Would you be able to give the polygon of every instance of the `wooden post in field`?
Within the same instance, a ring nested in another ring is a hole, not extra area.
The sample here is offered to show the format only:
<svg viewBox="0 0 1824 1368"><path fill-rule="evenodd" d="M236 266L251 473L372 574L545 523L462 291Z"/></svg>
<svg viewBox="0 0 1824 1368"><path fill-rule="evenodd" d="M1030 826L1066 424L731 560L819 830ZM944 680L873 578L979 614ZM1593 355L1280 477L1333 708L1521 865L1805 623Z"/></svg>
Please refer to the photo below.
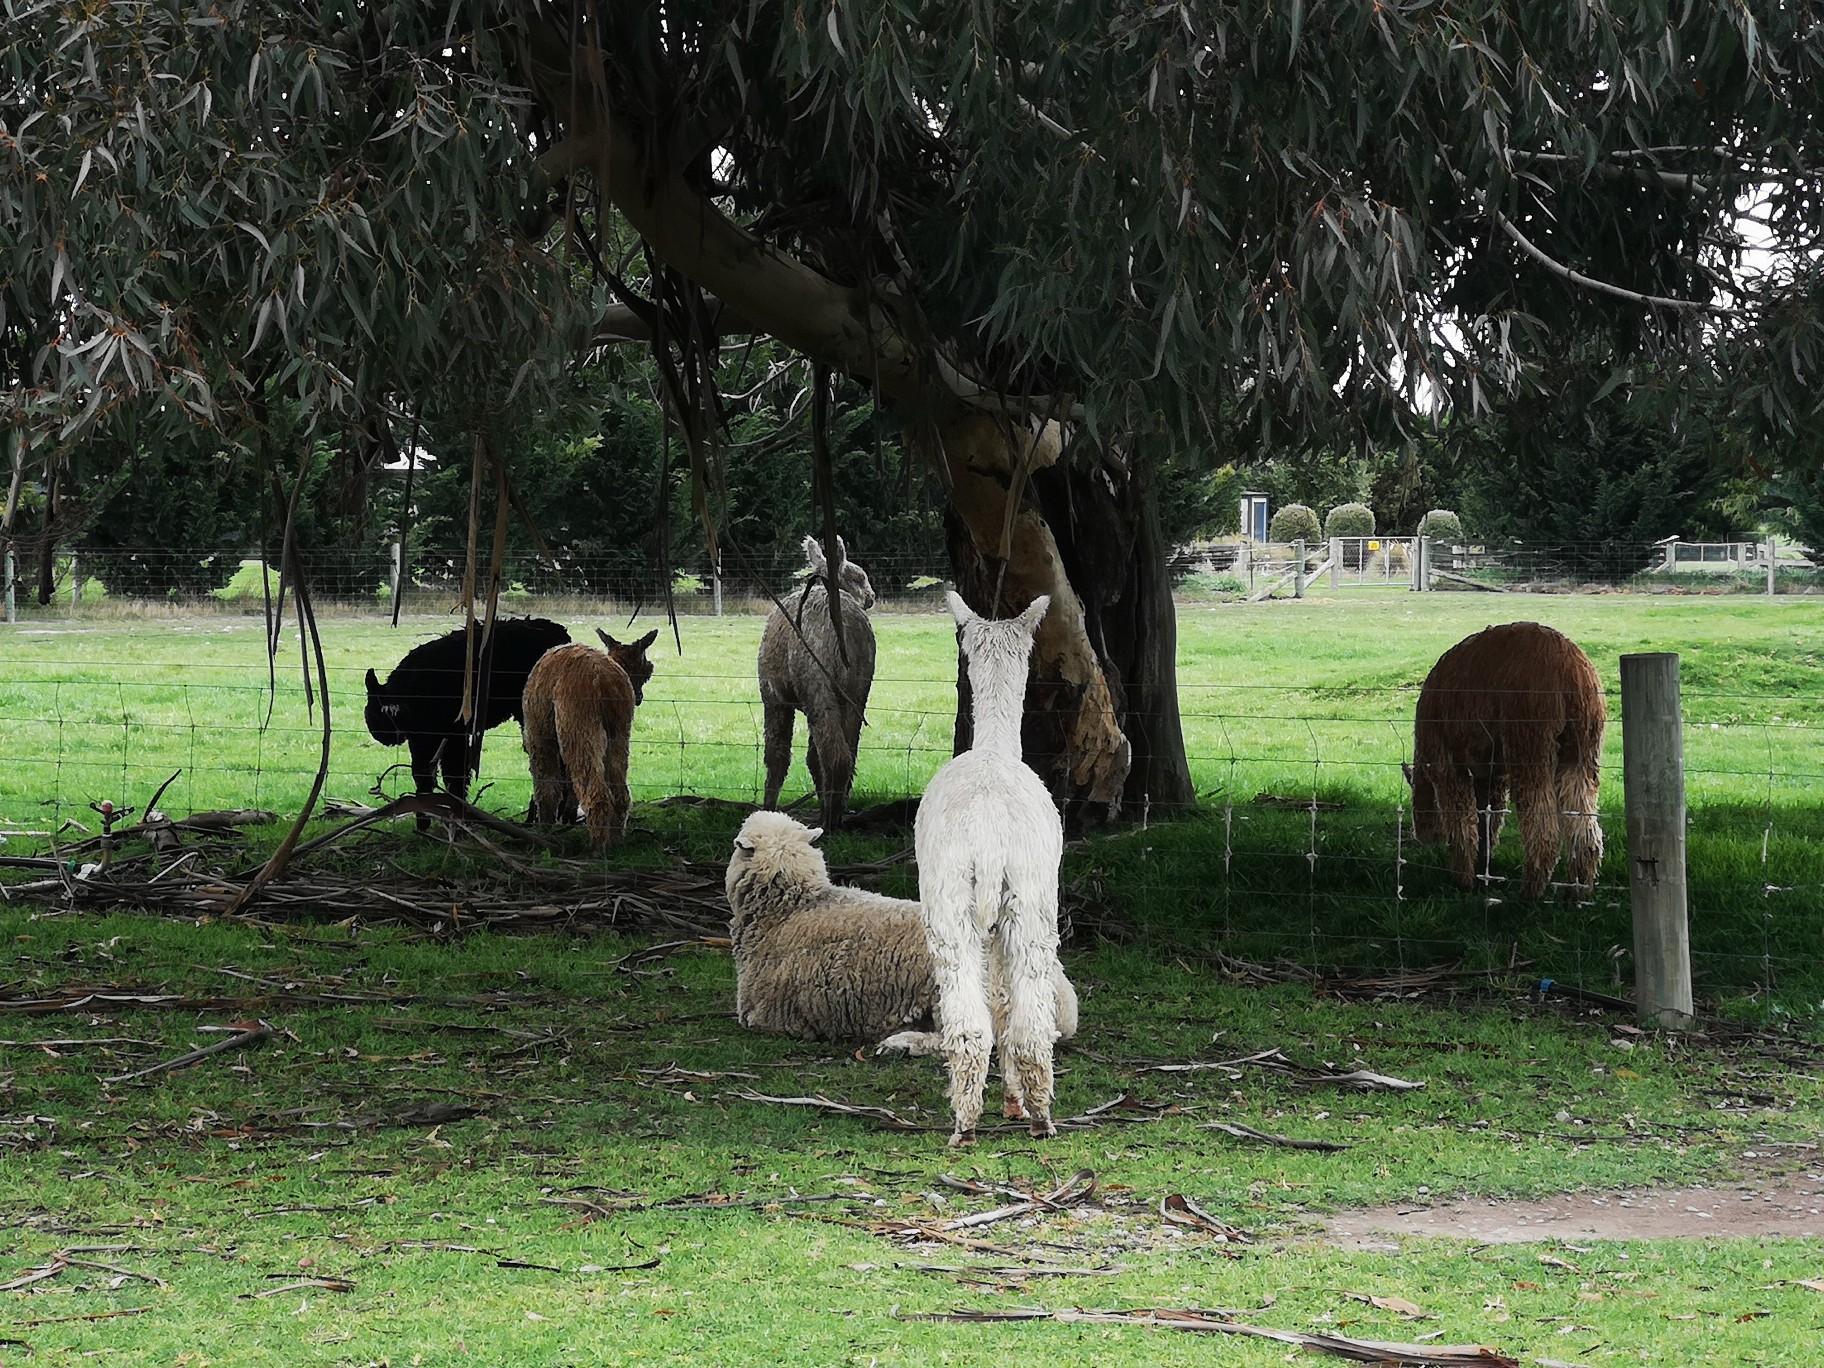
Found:
<svg viewBox="0 0 1824 1368"><path fill-rule="evenodd" d="M1306 542L1301 537L1293 542L1294 569L1293 574L1294 595L1296 599L1303 599L1305 590L1306 554Z"/></svg>
<svg viewBox="0 0 1824 1368"><path fill-rule="evenodd" d="M15 576L15 552L10 543L5 550L4 564L5 622L16 623Z"/></svg>
<svg viewBox="0 0 1824 1368"><path fill-rule="evenodd" d="M1765 540L1766 570L1766 591L1769 597L1775 596L1776 590L1777 540L1770 534Z"/></svg>
<svg viewBox="0 0 1824 1368"><path fill-rule="evenodd" d="M71 590L71 615L75 615L80 605L82 586L82 580L79 568L79 553L72 552L69 562L69 571Z"/></svg>
<svg viewBox="0 0 1824 1368"><path fill-rule="evenodd" d="M1628 870L1631 892L1637 1011L1644 1024L1681 1028L1692 1020L1693 1012L1686 890L1685 800L1678 654L1674 653L1624 654L1620 661Z"/></svg>
<svg viewBox="0 0 1824 1368"><path fill-rule="evenodd" d="M1330 564L1331 591L1333 595L1340 593L1342 585L1341 571L1342 567L1342 551L1343 539L1339 537L1330 537L1328 545Z"/></svg>

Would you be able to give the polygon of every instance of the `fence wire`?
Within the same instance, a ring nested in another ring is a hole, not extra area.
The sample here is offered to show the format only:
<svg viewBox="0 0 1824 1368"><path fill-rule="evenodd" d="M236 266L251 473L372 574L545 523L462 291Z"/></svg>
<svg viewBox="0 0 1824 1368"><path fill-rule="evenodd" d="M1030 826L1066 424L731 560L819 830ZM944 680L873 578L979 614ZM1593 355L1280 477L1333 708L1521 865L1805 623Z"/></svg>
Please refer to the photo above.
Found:
<svg viewBox="0 0 1824 1368"><path fill-rule="evenodd" d="M1622 992L1632 979L1619 709L1611 697L1600 806L1607 851L1596 888L1580 903L1562 882L1537 904L1519 898L1521 852L1515 820L1472 892L1453 887L1446 850L1413 844L1410 799L1400 767L1411 755L1413 694L1369 687L1311 688L1188 682L1181 687L1180 714L1197 802L1183 811L1144 795L1117 826L1075 849L1066 867L1067 901L1080 925L1119 926L1214 949L1231 961L1281 961L1318 975L1341 965L1413 970L1455 960L1487 971L1526 965L1541 976ZM203 621L172 632L166 661L130 665L55 653L8 666L0 685L0 851L40 849L73 821L95 829L94 803L138 806L177 771L160 804L171 815L244 806L294 812L315 774L321 715L306 708L295 669L234 682L185 679L184 638L242 632L258 647L259 624ZM1796 696L1699 692L1684 695L1691 928L1698 992L1792 1010L1824 1004L1824 729L1803 717L1810 701ZM749 659L731 657L707 669L662 660L636 716L631 772L637 824L664 839L683 833L684 816L651 803L680 795L757 804L765 784L761 710ZM917 795L952 751L955 676L907 669L886 657L876 678L860 749L855 805ZM336 660L332 632L330 797L370 803L411 791L404 752L374 743L362 723L364 661ZM489 733L472 797L510 818L524 814L531 786L515 726ZM787 801L809 792L801 718Z"/></svg>

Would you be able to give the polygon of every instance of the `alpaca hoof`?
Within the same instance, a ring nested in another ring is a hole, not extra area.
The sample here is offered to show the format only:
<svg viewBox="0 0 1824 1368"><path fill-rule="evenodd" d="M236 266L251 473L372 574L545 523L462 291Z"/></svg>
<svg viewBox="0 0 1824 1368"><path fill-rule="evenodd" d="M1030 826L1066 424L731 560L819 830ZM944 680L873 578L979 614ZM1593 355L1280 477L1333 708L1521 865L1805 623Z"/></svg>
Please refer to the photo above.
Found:
<svg viewBox="0 0 1824 1368"><path fill-rule="evenodd" d="M948 1148L956 1149L973 1147L977 1138L975 1132L972 1128L968 1130L959 1130L953 1133L948 1142Z"/></svg>
<svg viewBox="0 0 1824 1368"><path fill-rule="evenodd" d="M1033 1118L1029 1124L1029 1135L1034 1138L1041 1139L1054 1138L1057 1133L1055 1125L1049 1117Z"/></svg>
<svg viewBox="0 0 1824 1368"><path fill-rule="evenodd" d="M1005 1098L1003 1109L1003 1117L1012 1120L1027 1120L1027 1114L1021 1100L1017 1097L1009 1095Z"/></svg>

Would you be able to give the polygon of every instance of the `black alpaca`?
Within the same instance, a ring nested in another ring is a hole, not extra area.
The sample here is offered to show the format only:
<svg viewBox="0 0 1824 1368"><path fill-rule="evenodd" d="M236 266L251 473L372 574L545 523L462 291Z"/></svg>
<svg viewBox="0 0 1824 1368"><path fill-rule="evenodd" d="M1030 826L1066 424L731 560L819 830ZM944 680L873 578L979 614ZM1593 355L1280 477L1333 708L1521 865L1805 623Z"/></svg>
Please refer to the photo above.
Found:
<svg viewBox="0 0 1824 1368"><path fill-rule="evenodd" d="M381 685L371 667L366 674L366 726L375 740L386 746L408 745L416 794L433 793L440 763L446 790L466 799L469 781L479 759L480 734L510 719L523 720L522 695L528 674L547 650L572 640L565 627L545 619L527 618L496 622L493 633L490 665L485 677L480 667L480 626L475 627L475 687L477 691L475 746L471 752L469 727L460 718L464 684L464 628L412 648ZM429 825L422 814L417 821L421 830Z"/></svg>

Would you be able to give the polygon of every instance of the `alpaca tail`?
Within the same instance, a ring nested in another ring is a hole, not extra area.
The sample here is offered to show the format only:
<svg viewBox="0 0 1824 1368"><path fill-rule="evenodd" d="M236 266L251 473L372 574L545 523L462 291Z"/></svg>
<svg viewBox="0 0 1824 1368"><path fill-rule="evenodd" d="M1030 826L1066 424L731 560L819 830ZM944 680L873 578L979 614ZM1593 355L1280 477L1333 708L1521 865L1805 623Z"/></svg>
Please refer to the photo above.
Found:
<svg viewBox="0 0 1824 1368"><path fill-rule="evenodd" d="M575 697L571 690L557 692L553 701L557 739L564 766L586 819L592 838L599 847L611 839L607 827L610 807L607 770L607 735L600 707L593 699Z"/></svg>

